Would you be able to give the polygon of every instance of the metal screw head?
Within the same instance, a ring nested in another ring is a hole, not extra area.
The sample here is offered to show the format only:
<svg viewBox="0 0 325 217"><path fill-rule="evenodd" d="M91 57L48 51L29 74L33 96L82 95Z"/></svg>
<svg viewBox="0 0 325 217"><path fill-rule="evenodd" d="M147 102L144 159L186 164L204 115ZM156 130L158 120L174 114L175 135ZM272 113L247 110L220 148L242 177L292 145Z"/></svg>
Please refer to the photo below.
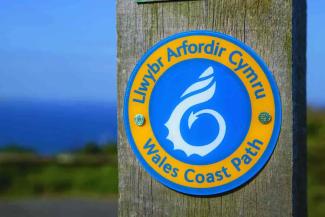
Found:
<svg viewBox="0 0 325 217"><path fill-rule="evenodd" d="M141 114L136 114L134 118L135 124L138 126L142 126L144 124L145 120L144 116Z"/></svg>
<svg viewBox="0 0 325 217"><path fill-rule="evenodd" d="M259 121L263 124L267 124L270 123L270 122L272 118L272 116L267 112L261 112L258 117Z"/></svg>

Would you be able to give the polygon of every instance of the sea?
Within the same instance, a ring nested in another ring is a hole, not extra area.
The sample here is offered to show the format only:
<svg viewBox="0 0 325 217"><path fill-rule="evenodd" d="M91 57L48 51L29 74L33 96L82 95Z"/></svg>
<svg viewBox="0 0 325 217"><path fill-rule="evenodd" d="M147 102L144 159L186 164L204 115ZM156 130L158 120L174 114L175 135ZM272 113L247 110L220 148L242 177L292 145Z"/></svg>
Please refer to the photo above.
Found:
<svg viewBox="0 0 325 217"><path fill-rule="evenodd" d="M116 103L112 102L66 101L46 101L17 100L13 101L0 101L0 148L7 146L19 146L24 148L33 150L39 154L44 155L54 155L67 152L75 151L82 148L88 143L95 143L99 145L112 144L116 143L117 135L117 114Z"/></svg>

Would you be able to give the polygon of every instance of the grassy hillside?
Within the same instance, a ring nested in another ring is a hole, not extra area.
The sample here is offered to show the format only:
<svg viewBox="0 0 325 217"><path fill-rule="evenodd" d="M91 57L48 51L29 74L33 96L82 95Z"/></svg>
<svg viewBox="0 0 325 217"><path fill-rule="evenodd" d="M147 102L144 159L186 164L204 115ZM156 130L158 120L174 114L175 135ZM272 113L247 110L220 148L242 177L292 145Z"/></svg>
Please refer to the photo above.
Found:
<svg viewBox="0 0 325 217"><path fill-rule="evenodd" d="M92 165L88 166L84 165L62 165L54 163L43 165L32 165L34 166L23 164L8 165L0 168L0 194L2 198L12 198L38 196L70 196L105 197L115 195L117 194L117 169L116 165Z"/></svg>
<svg viewBox="0 0 325 217"><path fill-rule="evenodd" d="M81 150L52 157L41 157L28 150L21 149L19 146L14 145L0 151L0 198L15 198L41 196L75 196L100 197L115 196L117 193L118 180L117 182L117 162L116 145L108 145L103 147L99 147L93 143L89 143Z"/></svg>
<svg viewBox="0 0 325 217"><path fill-rule="evenodd" d="M308 209L310 217L325 217L325 111L314 111L310 110L308 113L308 142L307 140L308 148Z"/></svg>

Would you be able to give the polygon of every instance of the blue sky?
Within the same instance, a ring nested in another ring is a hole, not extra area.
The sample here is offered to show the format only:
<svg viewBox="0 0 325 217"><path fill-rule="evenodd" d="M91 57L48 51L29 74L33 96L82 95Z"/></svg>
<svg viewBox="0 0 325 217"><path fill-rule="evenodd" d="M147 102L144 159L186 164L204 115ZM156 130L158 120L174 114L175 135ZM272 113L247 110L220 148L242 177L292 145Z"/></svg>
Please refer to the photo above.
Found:
<svg viewBox="0 0 325 217"><path fill-rule="evenodd" d="M308 104L314 106L321 107L325 107L325 75L323 63L325 63L325 30L324 26L325 14L325 0L308 0L307 21L308 19L307 28L307 91L307 96Z"/></svg>
<svg viewBox="0 0 325 217"><path fill-rule="evenodd" d="M0 5L0 99L66 100L99 101L116 102L116 57L115 0L56 0L38 1L34 0L24 1L3 0ZM322 22L325 18L325 0L310 0L308 6L308 48L307 55L308 59L307 90L309 104L315 106L325 106L325 74L322 70L322 64L325 59L325 42L325 29Z"/></svg>
<svg viewBox="0 0 325 217"><path fill-rule="evenodd" d="M116 40L115 17L115 2L110 0L56 0L38 1L34 0L20 1L5 0L0 3L0 93L1 99L71 100L77 100L116 101Z"/></svg>

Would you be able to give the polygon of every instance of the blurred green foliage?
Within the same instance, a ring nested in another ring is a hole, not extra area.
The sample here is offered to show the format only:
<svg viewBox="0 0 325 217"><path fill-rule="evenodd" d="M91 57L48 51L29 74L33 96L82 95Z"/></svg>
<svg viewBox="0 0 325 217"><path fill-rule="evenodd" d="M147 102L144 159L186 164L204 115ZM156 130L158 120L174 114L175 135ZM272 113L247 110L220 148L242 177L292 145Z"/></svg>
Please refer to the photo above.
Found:
<svg viewBox="0 0 325 217"><path fill-rule="evenodd" d="M79 153L80 154L105 154L116 155L117 153L117 148L116 144L109 144L101 146L94 142L89 142L91 143L87 143L82 149L76 151L75 154Z"/></svg>
<svg viewBox="0 0 325 217"><path fill-rule="evenodd" d="M17 164L11 165L1 166L0 171L0 193L1 197L11 198L24 197L28 197L36 195L41 196L109 196L117 193L117 169L116 165L85 166L49 164L43 165L36 165Z"/></svg>
<svg viewBox="0 0 325 217"><path fill-rule="evenodd" d="M325 110L308 110L308 142L307 140L308 147L308 209L309 217L325 217Z"/></svg>
<svg viewBox="0 0 325 217"><path fill-rule="evenodd" d="M0 150L0 197L5 198L15 198L39 196L57 196L100 197L115 196L118 190L116 145L112 144L100 147L93 143L89 143L83 148L72 153L61 154L57 156L49 157L41 157L30 151L24 149L19 146L13 145L7 148Z"/></svg>
<svg viewBox="0 0 325 217"><path fill-rule="evenodd" d="M21 153L34 153L34 150L26 148L16 144L10 144L0 148L0 152L3 153L16 153L14 154Z"/></svg>

